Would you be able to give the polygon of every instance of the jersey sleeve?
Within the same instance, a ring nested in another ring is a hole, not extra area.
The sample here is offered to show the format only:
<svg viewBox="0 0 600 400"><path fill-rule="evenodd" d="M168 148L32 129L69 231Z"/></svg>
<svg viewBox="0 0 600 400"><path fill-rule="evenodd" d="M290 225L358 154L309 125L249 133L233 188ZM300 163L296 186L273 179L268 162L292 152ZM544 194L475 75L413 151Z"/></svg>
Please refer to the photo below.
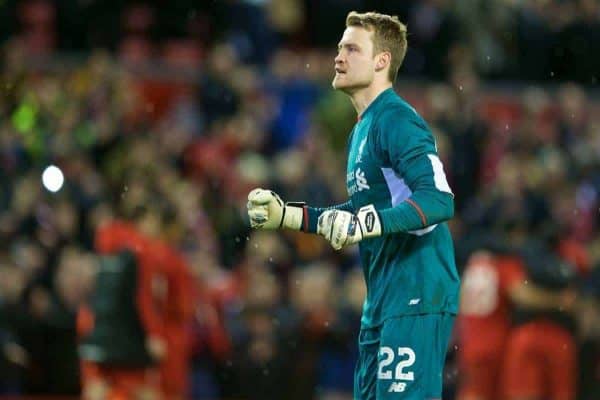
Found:
<svg viewBox="0 0 600 400"><path fill-rule="evenodd" d="M348 200L347 202L327 207L318 208L306 206L303 218L303 222L304 232L315 233L317 232L318 217L324 212L330 210L339 210L343 211L354 212L354 209L351 200Z"/></svg>
<svg viewBox="0 0 600 400"><path fill-rule="evenodd" d="M408 198L393 207L379 211L382 223L383 233L406 232L417 231L434 226L451 218L454 212L454 197L446 179L442 163L438 156L433 136L423 121L415 115L409 115L405 112L393 108L383 113L379 120L377 128L377 149L385 163L389 163L395 174L401 177L412 193Z"/></svg>

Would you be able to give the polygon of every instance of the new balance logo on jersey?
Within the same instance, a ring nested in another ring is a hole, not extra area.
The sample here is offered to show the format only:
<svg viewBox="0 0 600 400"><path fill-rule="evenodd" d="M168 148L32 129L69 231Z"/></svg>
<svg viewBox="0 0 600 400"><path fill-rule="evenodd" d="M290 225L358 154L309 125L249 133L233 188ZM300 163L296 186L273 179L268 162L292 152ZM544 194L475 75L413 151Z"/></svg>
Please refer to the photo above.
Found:
<svg viewBox="0 0 600 400"><path fill-rule="evenodd" d="M404 392L406 388L407 384L403 382L392 382L388 390L388 393L393 393Z"/></svg>
<svg viewBox="0 0 600 400"><path fill-rule="evenodd" d="M366 190L370 189L370 185L369 187L366 177L365 179L365 173L359 167L355 172L355 177L358 191Z"/></svg>

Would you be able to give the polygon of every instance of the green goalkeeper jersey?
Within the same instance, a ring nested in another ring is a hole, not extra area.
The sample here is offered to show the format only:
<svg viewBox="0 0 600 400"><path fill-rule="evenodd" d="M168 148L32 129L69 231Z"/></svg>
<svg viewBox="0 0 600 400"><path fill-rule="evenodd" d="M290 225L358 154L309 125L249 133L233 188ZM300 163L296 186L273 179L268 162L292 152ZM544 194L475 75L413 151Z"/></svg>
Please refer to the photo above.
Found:
<svg viewBox="0 0 600 400"><path fill-rule="evenodd" d="M367 288L367 295L363 306L362 327L376 327L390 317L445 312L456 314L458 307L459 277L456 271L453 244L446 222L454 213L453 196L437 153L435 141L427 125L414 109L390 88L379 95L362 114L349 137L346 183L350 201L333 207L353 212L366 205L373 204L380 215L383 236L363 240L358 244ZM326 209L308 207L305 229L315 233L318 216Z"/></svg>

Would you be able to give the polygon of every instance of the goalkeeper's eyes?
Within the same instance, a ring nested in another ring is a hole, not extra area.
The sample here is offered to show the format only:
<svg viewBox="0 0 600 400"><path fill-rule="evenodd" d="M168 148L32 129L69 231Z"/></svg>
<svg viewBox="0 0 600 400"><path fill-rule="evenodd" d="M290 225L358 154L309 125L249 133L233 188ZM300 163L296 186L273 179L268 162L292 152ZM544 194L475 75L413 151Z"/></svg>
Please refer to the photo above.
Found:
<svg viewBox="0 0 600 400"><path fill-rule="evenodd" d="M338 53L342 51L342 49L346 49L349 52L354 52L359 51L359 47L355 45L349 45L347 44L342 46L343 45L338 46Z"/></svg>

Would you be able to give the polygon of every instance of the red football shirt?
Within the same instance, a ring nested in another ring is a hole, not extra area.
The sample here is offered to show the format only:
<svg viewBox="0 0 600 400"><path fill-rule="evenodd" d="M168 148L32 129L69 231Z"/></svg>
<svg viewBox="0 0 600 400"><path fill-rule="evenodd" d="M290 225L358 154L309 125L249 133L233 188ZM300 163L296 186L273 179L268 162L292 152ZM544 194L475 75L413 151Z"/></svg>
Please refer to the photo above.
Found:
<svg viewBox="0 0 600 400"><path fill-rule="evenodd" d="M510 302L508 293L511 287L522 282L526 279L524 267L520 259L515 256L497 256L487 252L477 252L470 257L463 275L460 309L458 323L461 347L464 356L468 358L470 354L494 353L501 350L510 327Z"/></svg>

